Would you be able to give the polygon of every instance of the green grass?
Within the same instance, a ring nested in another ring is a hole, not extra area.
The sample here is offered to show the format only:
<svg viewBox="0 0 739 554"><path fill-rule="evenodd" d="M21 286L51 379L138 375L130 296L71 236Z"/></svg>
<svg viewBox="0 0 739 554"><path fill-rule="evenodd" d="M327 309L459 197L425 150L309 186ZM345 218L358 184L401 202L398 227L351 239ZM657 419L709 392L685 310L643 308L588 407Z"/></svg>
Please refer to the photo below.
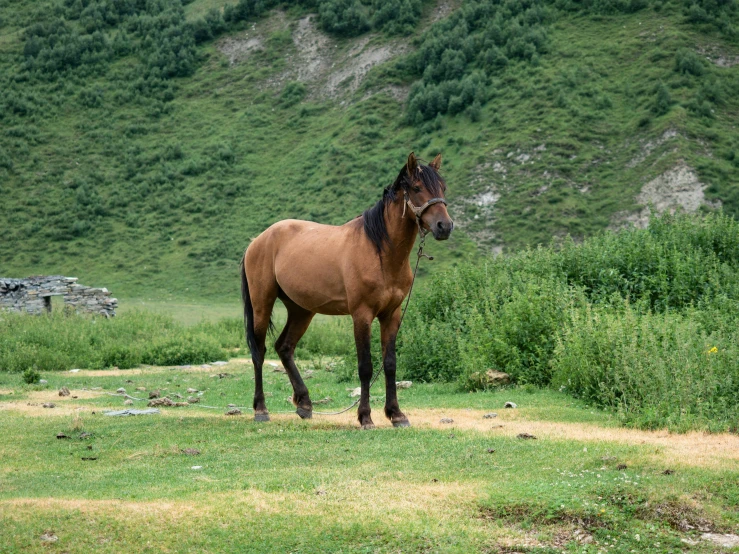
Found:
<svg viewBox="0 0 739 554"><path fill-rule="evenodd" d="M584 237L608 226L619 211L636 209L634 197L644 183L683 160L698 171L709 199L719 199L730 214L736 211L736 94L739 66L721 69L704 60L702 76L676 71L677 53L707 45L728 56L737 54L735 40L706 26L687 23L680 5L657 11L649 7L633 14L598 15L552 11L546 25L546 49L535 64L514 60L491 76L478 122L465 115L445 116L419 126L407 125L405 106L385 93L371 94L390 84L409 86L417 76L390 61L373 69L356 94L333 100L317 93L323 81L307 85L307 97L291 107L281 101L281 87L268 84L291 68L298 53L288 35L305 11L293 5L282 20L275 14L244 25L244 30L262 37L264 49L231 66L213 41L200 44L191 75L166 79L167 99L133 91L128 74L143 71L142 61L133 54L85 74L72 72L59 81L15 81L11 84L30 110L24 115L5 109L0 146L9 163L0 169L3 201L0 222L7 235L0 245L0 273L11 276L44 273L74 274L85 284L106 286L125 302L129 299L172 296L177 302L228 301L238 296L238 261L249 241L273 222L292 216L340 225L379 199L382 188L391 182L411 149L429 158L442 150L452 213L460 224L449 242L432 246L438 261L423 268L422 273L476 259L494 247L512 249L566 235ZM1 6L0 63L6 76L19 71L24 46L22 28L50 16L49 3L20 2ZM673 103L663 116L652 112L658 82L664 82ZM669 129L679 134L630 167L649 141L658 140ZM197 0L186 5L187 18L197 18L221 2ZM426 15L406 43L436 34ZM493 191L501 196L494 208L478 205L476 195ZM336 52L347 52L361 39L336 39ZM99 88L102 94L99 106L84 99ZM696 111L695 102L705 98L713 112ZM372 44L396 40L377 34ZM522 153L532 157L525 163L516 160Z"/></svg>
<svg viewBox="0 0 739 554"><path fill-rule="evenodd" d="M85 387L111 392L123 385L133 395L137 386L170 392L192 387L203 390L202 402L220 406L248 403L251 393L250 366L231 364L225 369L233 376L218 380L205 372L162 370L95 377L65 373L47 373L48 387L22 385L19 376L0 374L3 485L0 490L1 549L5 552L65 551L216 552L462 552L523 551L538 544L538 551L598 552L611 543L613 552L713 551L709 543L688 546L679 539L699 537L700 531L680 530L681 520L722 532L737 531L738 473L729 459L706 465L671 458L670 452L636 440L554 439L539 433L538 440L522 441L504 430L508 425L544 424L612 426L612 419L557 393L515 390L472 394L459 393L439 385L416 385L399 393L412 422L432 408L442 418L447 410L460 410L454 416L481 419L486 411L498 411L500 416L482 429L420 425L404 431L383 427L373 432L359 432L353 414L344 418L317 417L303 422L294 415L275 415L270 423L254 423L248 415L230 417L196 406L165 410L164 415L119 419L102 416L103 409L120 407L121 399L105 396L90 400L55 399L57 409L6 410L12 401L24 406L66 384L75 394ZM332 375L319 368L308 382L314 400L326 394L337 399L323 410L351 401ZM273 413L290 409L283 399L290 389L285 375L267 372L268 404ZM573 535L575 528L594 537L591 545L578 544ZM39 536L52 530L60 541L45 547ZM503 401L516 400L518 410L501 410ZM376 422L381 422L381 402L372 404ZM197 457L183 455L185 447L201 450ZM72 437L66 441L54 438L59 431ZM629 465L626 471L616 471L618 462ZM665 468L676 469L675 475L661 475ZM491 427L499 422L505 425L502 431ZM381 400L382 387L373 392Z"/></svg>

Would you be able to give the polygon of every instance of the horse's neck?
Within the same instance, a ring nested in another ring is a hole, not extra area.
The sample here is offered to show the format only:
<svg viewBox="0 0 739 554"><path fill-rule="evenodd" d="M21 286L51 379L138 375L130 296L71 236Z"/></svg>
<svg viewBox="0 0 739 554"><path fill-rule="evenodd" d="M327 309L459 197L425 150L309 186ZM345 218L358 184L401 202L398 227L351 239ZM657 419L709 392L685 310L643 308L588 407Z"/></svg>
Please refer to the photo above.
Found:
<svg viewBox="0 0 739 554"><path fill-rule="evenodd" d="M402 198L392 203L386 205L384 216L389 238L389 244L385 256L385 261L388 269L395 268L401 268L409 263L409 257L415 243L416 237L418 233L418 227L415 222L403 208L405 203Z"/></svg>

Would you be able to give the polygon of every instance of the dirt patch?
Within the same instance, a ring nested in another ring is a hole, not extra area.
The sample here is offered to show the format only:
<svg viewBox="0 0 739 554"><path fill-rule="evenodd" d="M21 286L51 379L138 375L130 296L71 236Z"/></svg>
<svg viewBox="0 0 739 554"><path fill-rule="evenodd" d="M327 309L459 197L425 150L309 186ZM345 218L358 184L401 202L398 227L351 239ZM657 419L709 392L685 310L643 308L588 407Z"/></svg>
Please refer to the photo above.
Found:
<svg viewBox="0 0 739 554"><path fill-rule="evenodd" d="M20 511L29 510L47 512L58 512L62 510L79 512L86 515L97 515L104 514L116 517L128 519L132 517L160 517L167 516L172 519L190 515L199 509L191 503L182 502L158 501L129 502L118 500L64 499L46 497L44 498L22 498L0 501L0 515L12 518Z"/></svg>
<svg viewBox="0 0 739 554"><path fill-rule="evenodd" d="M698 47L698 52L715 65L722 68L730 68L736 65L739 65L739 55L733 55L726 52L716 45Z"/></svg>
<svg viewBox="0 0 739 554"><path fill-rule="evenodd" d="M657 139L644 141L641 145L640 152L625 165L630 168L635 167L645 161L648 156L650 156L653 151L667 142L679 136L678 132L674 129L668 129L659 137Z"/></svg>
<svg viewBox="0 0 739 554"><path fill-rule="evenodd" d="M280 88L288 81L295 80L308 84L310 96L320 98L337 98L357 91L367 74L373 67L407 51L405 44L398 41L383 45L371 44L375 35L370 35L354 40L350 48L340 48L340 44L316 28L317 15L311 14L299 20L292 36L296 54L293 59L288 59L290 69L267 82L268 86ZM365 96L365 98L384 91L400 101L407 97L408 89L404 87L391 87L381 88Z"/></svg>
<svg viewBox="0 0 739 554"><path fill-rule="evenodd" d="M314 21L317 17L312 14L299 20L297 28L293 34L293 41L298 53L297 80L308 83L315 81L325 73L330 66L330 52L337 47L331 39L316 29Z"/></svg>
<svg viewBox="0 0 739 554"><path fill-rule="evenodd" d="M616 229L631 225L641 228L646 228L649 222L649 218L652 208L658 214L668 211L672 213L679 209L688 213L695 213L703 204L715 208L720 207L720 202L711 202L706 200L704 192L707 186L700 181L694 169L681 161L678 165L645 184L636 198L637 203L646 206L638 212L627 213L621 212L614 215L610 229Z"/></svg>
<svg viewBox="0 0 739 554"><path fill-rule="evenodd" d="M247 34L242 37L235 38L229 37L225 38L217 44L217 49L225 55L229 59L229 63L233 65L241 62L248 58L252 53L263 49L263 41L261 37L257 36L250 36Z"/></svg>
<svg viewBox="0 0 739 554"><path fill-rule="evenodd" d="M323 89L324 95L328 97L336 96L345 91L352 93L356 91L371 68L384 62L402 53L405 49L399 47L385 46L374 46L368 47L365 42L352 49L343 61L344 67L330 73Z"/></svg>
<svg viewBox="0 0 739 554"><path fill-rule="evenodd" d="M496 436L516 437L520 433L534 434L541 440L551 439L558 440L649 445L659 447L654 454L674 465L712 467L739 462L739 436L730 434L710 434L694 432L685 434L674 434L667 431L644 431L615 427L603 427L591 424L537 421L528 421L523 419L521 410L498 411L498 417L493 420L483 418L485 411L477 410L405 409L411 424L417 427L444 430L457 429L491 433ZM356 428L356 412L352 411L334 417L314 415L313 424ZM375 409L373 415L374 424L379 428L391 427L391 423L385 419L380 410ZM291 419L298 416L278 413L273 419ZM439 423L442 418L450 418L455 421L452 425Z"/></svg>

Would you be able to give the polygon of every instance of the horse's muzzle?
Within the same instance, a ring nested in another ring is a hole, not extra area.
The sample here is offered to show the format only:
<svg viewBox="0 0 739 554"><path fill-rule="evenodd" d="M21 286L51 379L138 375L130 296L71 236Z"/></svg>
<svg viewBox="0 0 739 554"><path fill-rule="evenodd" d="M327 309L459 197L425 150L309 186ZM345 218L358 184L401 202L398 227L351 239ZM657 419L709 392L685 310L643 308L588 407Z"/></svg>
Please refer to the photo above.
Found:
<svg viewBox="0 0 739 554"><path fill-rule="evenodd" d="M436 240L447 240L450 236L453 229L454 225L452 220L439 220L432 226L431 230L433 235Z"/></svg>

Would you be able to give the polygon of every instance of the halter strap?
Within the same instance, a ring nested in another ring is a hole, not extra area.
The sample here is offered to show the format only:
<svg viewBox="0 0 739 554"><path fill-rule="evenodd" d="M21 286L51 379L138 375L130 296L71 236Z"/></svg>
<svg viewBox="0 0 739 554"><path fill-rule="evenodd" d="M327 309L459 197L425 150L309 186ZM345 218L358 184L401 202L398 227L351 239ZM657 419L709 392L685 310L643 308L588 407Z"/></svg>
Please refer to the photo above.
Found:
<svg viewBox="0 0 739 554"><path fill-rule="evenodd" d="M411 201L407 193L404 193L405 199L406 204L414 214L418 225L420 230L422 229L421 222L421 218L423 214L427 209L433 205L440 203L447 205L446 199L439 197L433 198L427 201L426 203L419 207L415 206ZM403 216L405 215L405 207L404 205Z"/></svg>

